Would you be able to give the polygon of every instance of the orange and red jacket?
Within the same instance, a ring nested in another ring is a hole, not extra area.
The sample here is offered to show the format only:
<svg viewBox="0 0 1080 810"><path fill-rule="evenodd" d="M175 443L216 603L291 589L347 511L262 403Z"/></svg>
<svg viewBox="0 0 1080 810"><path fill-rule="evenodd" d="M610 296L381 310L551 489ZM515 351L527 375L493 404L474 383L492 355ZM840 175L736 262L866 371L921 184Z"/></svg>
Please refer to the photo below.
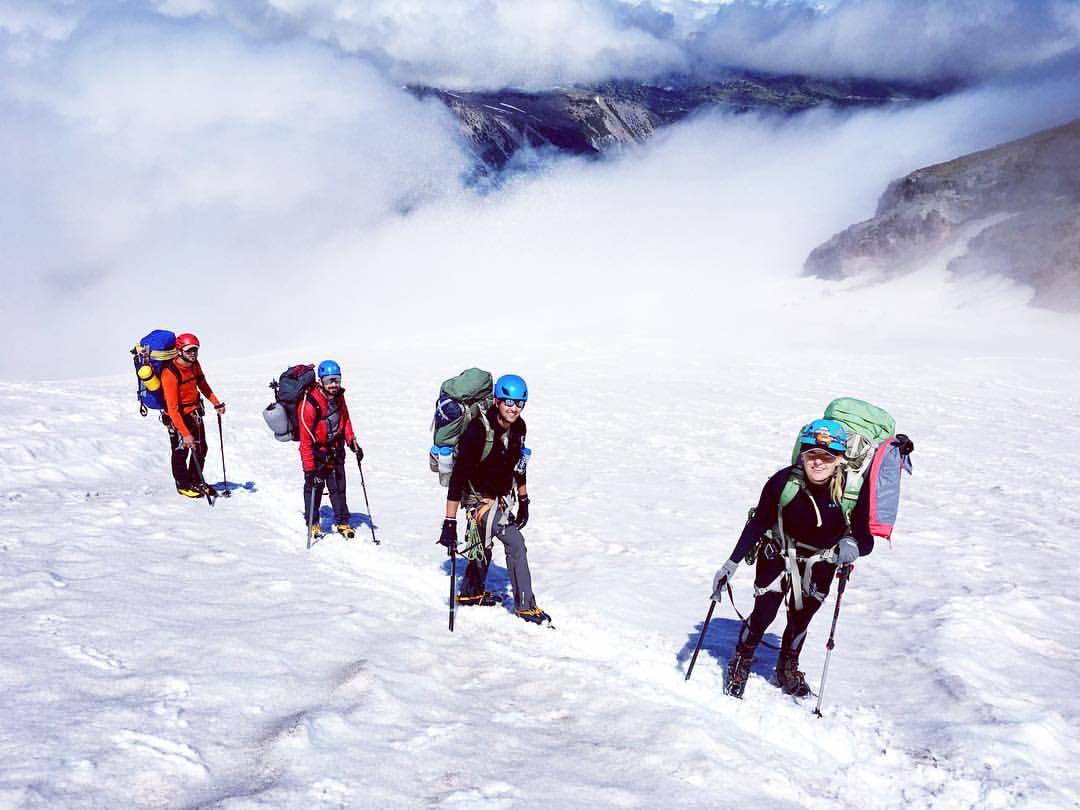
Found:
<svg viewBox="0 0 1080 810"><path fill-rule="evenodd" d="M329 440L328 433L329 427L327 417L329 402L327 396L319 386L315 385L302 397L297 407L297 412L300 437L300 452L305 472L312 472L332 458L331 449L340 447L342 440L350 447L355 442L355 435L343 392L336 397L339 419L337 435Z"/></svg>
<svg viewBox="0 0 1080 810"><path fill-rule="evenodd" d="M195 361L192 365L185 367L179 363L168 363L163 366L160 376L166 404L166 411L174 427L185 437L191 435L182 417L196 410L200 401L199 391L207 396L213 405L218 406L220 402L206 381L199 362Z"/></svg>

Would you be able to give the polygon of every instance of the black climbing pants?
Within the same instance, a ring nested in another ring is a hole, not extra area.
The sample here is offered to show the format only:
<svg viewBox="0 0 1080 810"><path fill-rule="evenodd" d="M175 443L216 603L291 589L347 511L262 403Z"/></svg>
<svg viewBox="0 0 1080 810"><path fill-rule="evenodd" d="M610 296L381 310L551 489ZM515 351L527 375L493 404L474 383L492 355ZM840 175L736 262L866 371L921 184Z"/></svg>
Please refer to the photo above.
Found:
<svg viewBox="0 0 1080 810"><path fill-rule="evenodd" d="M183 415L184 424L195 440L193 455L183 444L181 434L172 423L168 416L163 414L162 419L168 430L170 443L172 472L177 488L190 489L195 488L200 480L199 470L203 469L208 450L203 419L197 411Z"/></svg>

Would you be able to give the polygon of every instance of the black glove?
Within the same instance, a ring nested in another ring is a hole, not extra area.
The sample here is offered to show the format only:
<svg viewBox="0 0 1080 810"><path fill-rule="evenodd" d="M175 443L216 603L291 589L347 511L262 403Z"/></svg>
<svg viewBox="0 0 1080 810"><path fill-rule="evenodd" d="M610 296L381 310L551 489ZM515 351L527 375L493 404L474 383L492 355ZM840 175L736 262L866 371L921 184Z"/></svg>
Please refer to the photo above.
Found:
<svg viewBox="0 0 1080 810"><path fill-rule="evenodd" d="M902 456L908 456L913 452L914 444L912 440L905 434L896 434L894 441Z"/></svg>
<svg viewBox="0 0 1080 810"><path fill-rule="evenodd" d="M358 443L354 443L354 449L358 461L362 461L364 457L364 453L362 447L360 447Z"/></svg>
<svg viewBox="0 0 1080 810"><path fill-rule="evenodd" d="M438 543L444 545L447 549L448 557L457 548L457 524L456 519L447 518L444 519L440 536Z"/></svg>
<svg viewBox="0 0 1080 810"><path fill-rule="evenodd" d="M518 507L515 522L519 528L523 528L529 520L529 505L530 501L528 495L524 496L521 496L518 501Z"/></svg>
<svg viewBox="0 0 1080 810"><path fill-rule="evenodd" d="M321 487L325 479L320 476L317 471L304 471L305 482L305 486L314 488L317 487Z"/></svg>

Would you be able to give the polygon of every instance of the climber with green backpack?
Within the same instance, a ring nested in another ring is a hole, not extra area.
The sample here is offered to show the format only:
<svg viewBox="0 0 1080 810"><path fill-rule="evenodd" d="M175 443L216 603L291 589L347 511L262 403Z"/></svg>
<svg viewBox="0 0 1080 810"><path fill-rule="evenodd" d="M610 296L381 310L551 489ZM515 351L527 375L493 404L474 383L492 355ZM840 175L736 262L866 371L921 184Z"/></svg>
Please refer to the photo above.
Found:
<svg viewBox="0 0 1080 810"><path fill-rule="evenodd" d="M503 374L492 386L490 374L479 369L470 369L443 383L436 407L434 440L430 459L432 470L440 472L440 482L448 486L442 530L438 541L454 559L458 544L457 517L460 506L467 516L464 555L469 561L450 617L457 606L500 604L502 596L484 590L495 537L503 544L516 615L529 622L550 625L550 617L536 605L525 543L521 531L530 517L525 467L532 452L525 445L526 427L521 415L529 397L526 383L519 375Z"/></svg>
<svg viewBox="0 0 1080 810"><path fill-rule="evenodd" d="M767 481L731 555L714 577L712 600L719 602L741 559L756 565L753 612L744 622L725 674L725 693L742 698L756 648L786 598L789 610L776 666L776 680L785 694L804 698L812 693L797 665L809 623L826 598L838 567L846 573L858 558L872 553L875 537L890 538L897 511L900 473L911 470L912 441L902 434L894 435L895 421L885 411L861 400L843 398L832 401L822 417L804 426L793 449L791 465L780 470Z"/></svg>

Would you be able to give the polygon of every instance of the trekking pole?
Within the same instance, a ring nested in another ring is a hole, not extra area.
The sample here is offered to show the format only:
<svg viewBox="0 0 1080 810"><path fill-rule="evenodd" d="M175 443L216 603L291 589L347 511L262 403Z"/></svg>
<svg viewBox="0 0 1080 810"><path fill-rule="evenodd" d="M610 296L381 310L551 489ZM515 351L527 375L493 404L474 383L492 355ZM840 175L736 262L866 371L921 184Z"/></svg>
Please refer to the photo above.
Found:
<svg viewBox="0 0 1080 810"><path fill-rule="evenodd" d="M313 539L314 514L315 492L317 488L321 496L323 485L323 481L316 477L314 480L308 505L307 518L307 549L310 549Z"/></svg>
<svg viewBox="0 0 1080 810"><path fill-rule="evenodd" d="M814 714L822 718L821 708L831 654L835 646L834 641L835 631L839 614L842 596L844 592L847 580L850 575L851 565L842 566L839 577L839 584L830 633L826 646L827 652L824 664L821 683L818 694L818 699Z"/></svg>
<svg viewBox="0 0 1080 810"><path fill-rule="evenodd" d="M360 474L363 493L364 493L365 503L368 513L369 528L372 535L373 543L378 545L380 542L375 535L372 516L364 479L361 461L358 454L356 458Z"/></svg>
<svg viewBox="0 0 1080 810"><path fill-rule="evenodd" d="M230 491L225 470L225 463L222 428L222 417L221 413L217 413L217 420L219 431L219 439L221 450L222 461L223 483L224 489L223 496L227 498L231 497L231 491Z"/></svg>
<svg viewBox="0 0 1080 810"><path fill-rule="evenodd" d="M189 464L193 462L193 465L197 473L199 479L199 483L210 507L214 507L214 501L210 494L209 490L206 486L202 471L202 467L196 454L194 448L189 448Z"/></svg>
<svg viewBox="0 0 1080 810"><path fill-rule="evenodd" d="M712 599L700 633L699 638L685 676L685 681L689 680L706 633L714 610L719 600ZM726 587L728 592L729 598L734 609L734 601L730 583L725 579L720 586L721 589ZM735 608L736 614L741 616Z"/></svg>
<svg viewBox="0 0 1080 810"><path fill-rule="evenodd" d="M690 679L694 667L701 647L715 608L717 604L716 600L711 600L698 640L684 679L686 682Z"/></svg>
<svg viewBox="0 0 1080 810"><path fill-rule="evenodd" d="M456 606L456 543L450 550L452 565L450 584L449 621L449 631L454 632L454 625Z"/></svg>

